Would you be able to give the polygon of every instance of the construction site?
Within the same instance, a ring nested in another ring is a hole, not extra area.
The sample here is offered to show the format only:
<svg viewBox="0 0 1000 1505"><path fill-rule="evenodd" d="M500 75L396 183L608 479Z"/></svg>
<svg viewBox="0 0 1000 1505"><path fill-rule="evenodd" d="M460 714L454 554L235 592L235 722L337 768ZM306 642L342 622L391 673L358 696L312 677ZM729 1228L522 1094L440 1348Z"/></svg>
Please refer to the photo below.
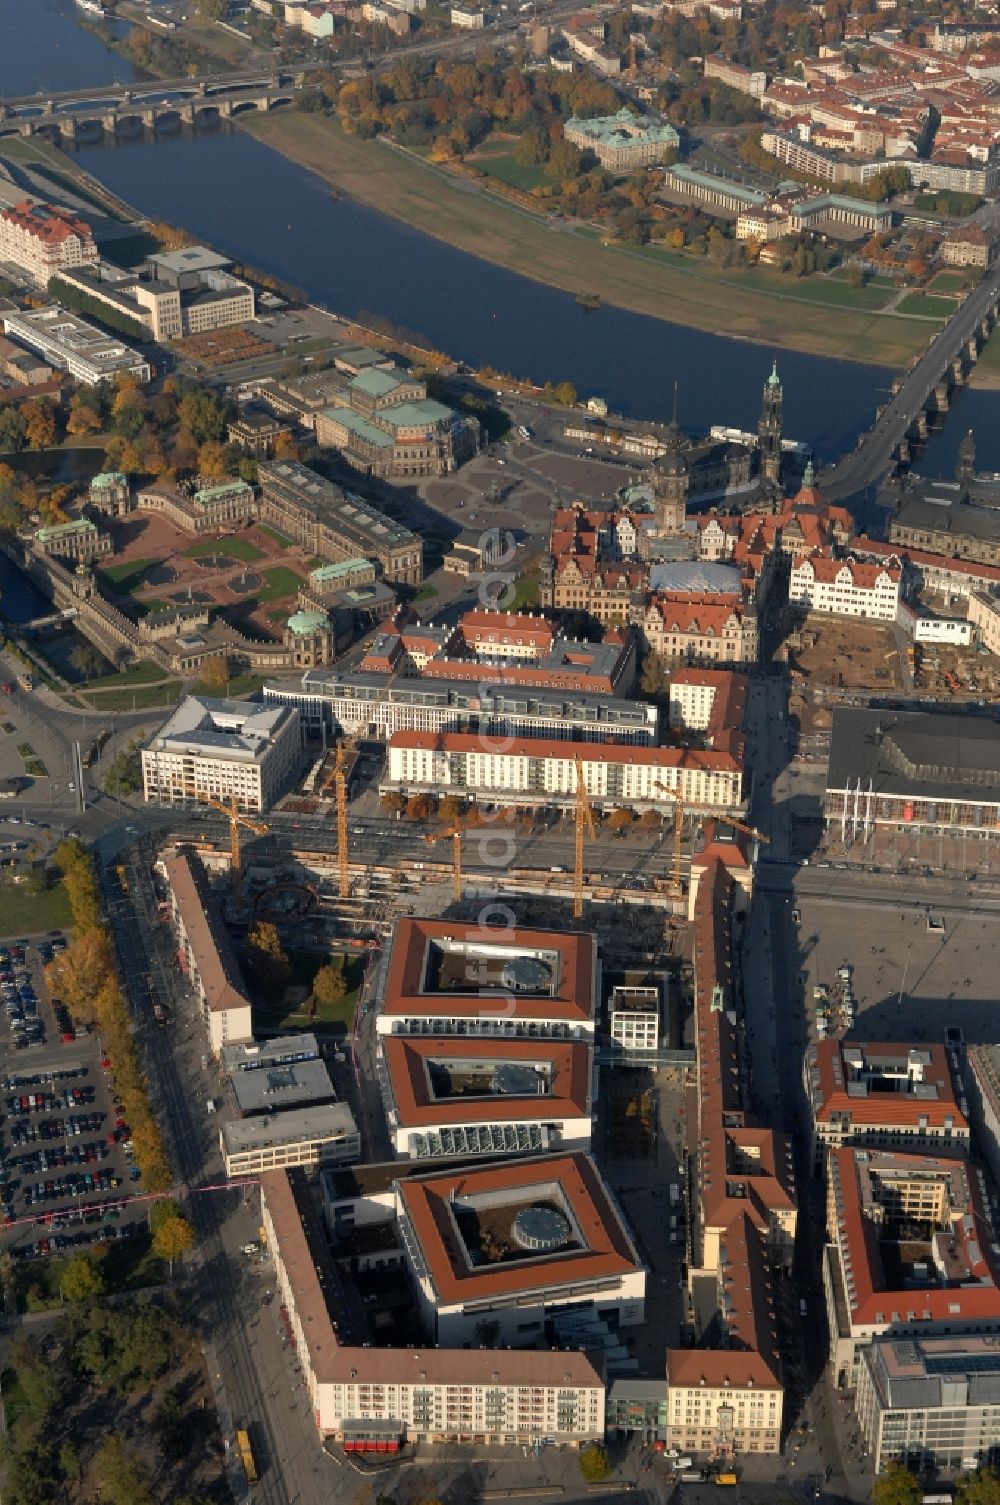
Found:
<svg viewBox="0 0 1000 1505"><path fill-rule="evenodd" d="M814 687L820 685L840 690L894 691L902 688L902 674L897 646L891 626L852 618L823 617L813 613L786 641L792 688L807 681Z"/></svg>

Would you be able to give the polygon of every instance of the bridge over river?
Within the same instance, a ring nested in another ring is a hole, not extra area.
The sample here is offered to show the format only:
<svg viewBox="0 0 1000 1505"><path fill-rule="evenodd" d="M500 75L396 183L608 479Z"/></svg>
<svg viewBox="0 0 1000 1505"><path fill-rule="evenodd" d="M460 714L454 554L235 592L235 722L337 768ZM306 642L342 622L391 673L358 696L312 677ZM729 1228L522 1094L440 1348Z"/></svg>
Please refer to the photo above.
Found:
<svg viewBox="0 0 1000 1505"><path fill-rule="evenodd" d="M829 501L845 501L881 479L899 463L909 461L912 444L927 436L930 418L948 410L953 389L965 382L996 322L1000 303L1000 264L966 298L905 375L894 382L890 401L878 410L874 425L859 438L857 448L823 471L817 482Z"/></svg>
<svg viewBox="0 0 1000 1505"><path fill-rule="evenodd" d="M151 127L170 114L192 124L197 117L212 114L228 118L244 109L267 110L292 103L295 95L305 87L301 75L271 70L190 78L159 80L148 85L106 86L99 88L0 99L0 134L32 135L41 131L56 132L71 140L80 125L94 123L113 133L124 120Z"/></svg>

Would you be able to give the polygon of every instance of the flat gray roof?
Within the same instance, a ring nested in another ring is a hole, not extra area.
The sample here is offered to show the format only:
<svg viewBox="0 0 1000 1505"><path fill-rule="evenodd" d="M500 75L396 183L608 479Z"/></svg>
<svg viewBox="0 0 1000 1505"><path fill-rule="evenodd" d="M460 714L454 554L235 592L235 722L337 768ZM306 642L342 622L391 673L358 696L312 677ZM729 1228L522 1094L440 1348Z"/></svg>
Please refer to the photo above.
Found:
<svg viewBox="0 0 1000 1505"><path fill-rule="evenodd" d="M229 1156L259 1149L271 1148L313 1140L346 1138L358 1132L350 1109L346 1104L338 1103L279 1112L272 1115L256 1116L224 1123L222 1133Z"/></svg>
<svg viewBox="0 0 1000 1505"><path fill-rule="evenodd" d="M1000 797L1000 727L993 719L983 716L930 712L891 712L854 708L839 708L834 711L826 788L836 790L857 786L859 778L862 790L895 795L919 794L931 800L937 798L993 803Z"/></svg>

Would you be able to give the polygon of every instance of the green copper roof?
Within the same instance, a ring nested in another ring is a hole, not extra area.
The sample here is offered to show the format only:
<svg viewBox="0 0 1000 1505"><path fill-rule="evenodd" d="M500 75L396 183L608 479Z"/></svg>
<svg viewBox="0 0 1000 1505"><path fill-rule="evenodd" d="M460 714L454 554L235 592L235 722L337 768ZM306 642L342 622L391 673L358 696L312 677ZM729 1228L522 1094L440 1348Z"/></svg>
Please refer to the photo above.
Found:
<svg viewBox="0 0 1000 1505"><path fill-rule="evenodd" d="M777 367L776 358L773 360L772 371L767 381L767 385L772 388L779 387L780 383Z"/></svg>
<svg viewBox="0 0 1000 1505"><path fill-rule="evenodd" d="M305 635L316 631L329 625L329 619L325 613L316 611L300 610L288 618L286 626L296 635Z"/></svg>
<svg viewBox="0 0 1000 1505"><path fill-rule="evenodd" d="M359 556L318 567L310 571L310 579L318 583L340 579L351 575L362 569L371 570L372 566L368 560Z"/></svg>
<svg viewBox="0 0 1000 1505"><path fill-rule="evenodd" d="M97 532L95 525L87 519L77 519L65 523L43 527L37 530L34 536L40 541L46 542L63 537L67 537L75 535L92 534Z"/></svg>
<svg viewBox="0 0 1000 1505"><path fill-rule="evenodd" d="M97 473L91 480L91 486L97 488L101 488L109 486L116 486L126 484L127 480L126 476L120 472Z"/></svg>

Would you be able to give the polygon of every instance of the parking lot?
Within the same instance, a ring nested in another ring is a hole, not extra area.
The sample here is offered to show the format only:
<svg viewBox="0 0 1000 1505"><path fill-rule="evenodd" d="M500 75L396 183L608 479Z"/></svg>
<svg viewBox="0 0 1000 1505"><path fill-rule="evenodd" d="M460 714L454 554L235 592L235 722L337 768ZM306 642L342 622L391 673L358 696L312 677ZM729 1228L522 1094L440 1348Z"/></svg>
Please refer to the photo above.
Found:
<svg viewBox="0 0 1000 1505"><path fill-rule="evenodd" d="M127 1236L145 1226L130 1219L123 1203L140 1174L133 1164L130 1130L113 1090L109 1062L96 1035L77 1033L63 1007L48 994L43 967L67 944L60 933L48 937L0 942L0 985L4 1006L0 1045L6 1075L0 1079L0 1197L10 1253L18 1259Z"/></svg>

